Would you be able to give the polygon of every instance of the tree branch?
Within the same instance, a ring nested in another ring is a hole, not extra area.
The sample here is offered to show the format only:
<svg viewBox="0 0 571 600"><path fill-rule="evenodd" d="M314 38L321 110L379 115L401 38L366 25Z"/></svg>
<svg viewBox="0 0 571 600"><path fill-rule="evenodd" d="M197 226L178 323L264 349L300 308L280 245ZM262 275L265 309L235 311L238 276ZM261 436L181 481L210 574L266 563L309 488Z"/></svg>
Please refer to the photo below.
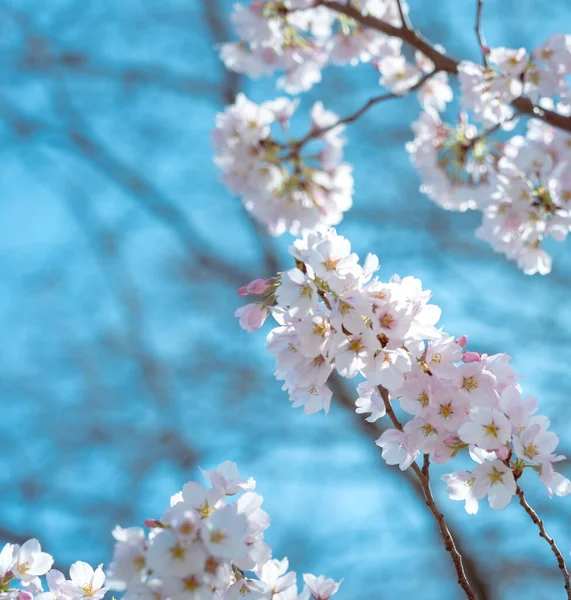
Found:
<svg viewBox="0 0 571 600"><path fill-rule="evenodd" d="M397 6L403 29L407 29L408 30L412 29L412 25L409 20L403 8L402 1L403 0L396 0L397 2Z"/></svg>
<svg viewBox="0 0 571 600"><path fill-rule="evenodd" d="M396 27L370 15L364 15L351 4L346 4L333 0L317 0L316 6L324 6L330 9L348 16L365 26L390 36L397 37L414 48L419 50L434 63L436 70L445 71L451 74L457 74L459 61L452 58L440 52L419 34L414 30L403 27ZM510 103L520 114L540 119L552 126L571 133L571 116L565 116L553 111L536 106L527 98L521 96Z"/></svg>
<svg viewBox="0 0 571 600"><path fill-rule="evenodd" d="M439 69L434 70L420 78L416 83L402 93L398 94L394 92L383 94L369 99L365 105L352 114L347 117L340 119L336 122L326 127L310 131L305 137L298 141L293 152L296 152L310 140L319 137L341 125L353 123L357 120L372 107L382 102L393 99L405 96L421 88L424 84L427 81L437 73Z"/></svg>
<svg viewBox="0 0 571 600"><path fill-rule="evenodd" d="M533 522L538 527L540 537L546 540L557 560L558 566L563 576L565 582L564 586L567 593L567 598L571 600L571 587L570 574L566 566L564 558L560 550L553 539L546 532L543 521L539 517L532 507L530 506L525 498L523 490L517 484L516 493L519 499L520 505L522 506Z"/></svg>
<svg viewBox="0 0 571 600"><path fill-rule="evenodd" d="M445 519L435 502L431 489L430 484L429 468L430 464L429 457L425 454L422 470L415 461L412 463L411 467L418 478L422 487L427 505L437 523L446 550L450 555L454 564L458 579L458 584L461 586L469 600L478 600L467 577L465 571L462 557L456 546ZM384 403L387 413L395 428L402 432L403 428L394 411L391 405L388 390L379 384L378 388Z"/></svg>
<svg viewBox="0 0 571 600"><path fill-rule="evenodd" d="M488 67L487 54L488 49L485 40L481 27L481 22L483 6L483 0L477 0L476 20L475 31L478 41L479 45L482 55L482 60L483 64L486 68Z"/></svg>

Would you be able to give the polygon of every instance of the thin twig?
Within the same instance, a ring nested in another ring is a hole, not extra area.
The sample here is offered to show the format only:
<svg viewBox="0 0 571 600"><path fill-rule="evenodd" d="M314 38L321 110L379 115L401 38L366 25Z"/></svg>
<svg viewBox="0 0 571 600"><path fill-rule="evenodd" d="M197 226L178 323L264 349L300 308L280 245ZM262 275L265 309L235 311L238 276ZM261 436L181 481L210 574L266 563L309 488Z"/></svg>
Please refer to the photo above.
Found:
<svg viewBox="0 0 571 600"><path fill-rule="evenodd" d="M457 581L464 591L468 600L477 600L477 596L474 592L465 572L462 556L458 550L448 527L444 516L441 512L436 504L430 485L430 480L429 469L430 463L429 456L425 454L422 470L416 462L412 462L411 467L419 479L425 498L426 504L436 521L446 550L451 556L458 577ZM402 425L398 419L391 405L388 390L379 384L378 389L382 398L388 415L396 429L403 431Z"/></svg>
<svg viewBox="0 0 571 600"><path fill-rule="evenodd" d="M523 490L517 484L516 491L520 504L527 513L533 522L538 527L540 537L546 540L557 560L559 568L563 576L565 584L564 586L567 593L567 598L571 600L571 585L570 574L565 563L563 555L553 539L546 532L543 521L539 517L532 507L530 506L525 498Z"/></svg>
<svg viewBox="0 0 571 600"><path fill-rule="evenodd" d="M488 65L487 56L488 52L488 48L481 27L481 22L483 6L483 0L477 0L476 23L475 27L475 31L479 44L482 55L482 60L483 64L487 69Z"/></svg>
<svg viewBox="0 0 571 600"><path fill-rule="evenodd" d="M295 144L294 153L299 151L305 144L311 140L319 137L340 126L352 123L357 120L372 107L382 102L393 99L403 97L419 89L432 77L439 71L436 69L422 77L413 85L402 93L398 94L394 92L386 93L369 99L360 109L348 116L339 120L332 124L326 127L312 130Z"/></svg>
<svg viewBox="0 0 571 600"><path fill-rule="evenodd" d="M409 20L405 12L402 4L402 0L397 0L397 6L402 25L403 28L408 30L412 30L412 25Z"/></svg>
<svg viewBox="0 0 571 600"><path fill-rule="evenodd" d="M335 0L317 0L316 6L323 6L340 13L347 15L363 25L372 29L400 39L420 51L434 63L436 70L445 71L451 74L457 74L459 61L444 54L438 50L414 30L403 27L396 27L371 15L365 15L352 4L344 4ZM512 106L521 114L540 119L549 124L565 131L571 132L571 116L565 116L553 111L536 106L527 97L521 96L511 102Z"/></svg>

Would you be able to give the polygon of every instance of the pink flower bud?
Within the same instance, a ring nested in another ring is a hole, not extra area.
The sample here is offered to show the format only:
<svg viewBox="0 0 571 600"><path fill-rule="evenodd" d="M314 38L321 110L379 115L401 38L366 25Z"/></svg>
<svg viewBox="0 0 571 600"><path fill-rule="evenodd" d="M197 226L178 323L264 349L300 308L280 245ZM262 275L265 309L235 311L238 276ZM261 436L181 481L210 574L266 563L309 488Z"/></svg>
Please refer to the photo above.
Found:
<svg viewBox="0 0 571 600"><path fill-rule="evenodd" d="M489 55L491 50L490 49L488 46L482 44L481 49L485 55Z"/></svg>
<svg viewBox="0 0 571 600"><path fill-rule="evenodd" d="M18 594L18 600L33 600L34 596L30 592L21 590Z"/></svg>
<svg viewBox="0 0 571 600"><path fill-rule="evenodd" d="M468 352L464 352L462 360L465 363L479 362L481 359L481 355L478 353L470 351L466 351Z"/></svg>
<svg viewBox="0 0 571 600"><path fill-rule="evenodd" d="M267 292L269 288L273 285L273 280L260 279L256 279L248 285L248 289L250 293L259 296L264 296Z"/></svg>
<svg viewBox="0 0 571 600"><path fill-rule="evenodd" d="M144 520L144 525L149 528L163 528L163 524L159 521L155 519L148 519Z"/></svg>
<svg viewBox="0 0 571 600"><path fill-rule="evenodd" d="M262 305L258 303L252 303L239 308L235 312L235 316L240 318L240 326L249 333L250 333L260 328L264 323L269 314L269 308L262 308Z"/></svg>
<svg viewBox="0 0 571 600"><path fill-rule="evenodd" d="M267 279L259 278L238 289L238 294L244 296L251 295L262 296L266 295L269 290L275 283L275 279Z"/></svg>
<svg viewBox="0 0 571 600"><path fill-rule="evenodd" d="M509 455L509 450L507 446L503 445L496 449L495 452L497 457L501 460L507 460L507 459Z"/></svg>
<svg viewBox="0 0 571 600"><path fill-rule="evenodd" d="M468 337L465 335L461 335L457 340L457 344L462 347L466 347L468 343Z"/></svg>

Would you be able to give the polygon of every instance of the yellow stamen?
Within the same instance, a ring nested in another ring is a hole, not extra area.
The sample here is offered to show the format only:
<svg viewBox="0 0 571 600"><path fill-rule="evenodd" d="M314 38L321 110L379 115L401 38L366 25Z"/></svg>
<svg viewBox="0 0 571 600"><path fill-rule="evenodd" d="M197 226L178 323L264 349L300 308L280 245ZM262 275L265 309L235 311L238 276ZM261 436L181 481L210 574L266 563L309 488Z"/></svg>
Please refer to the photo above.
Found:
<svg viewBox="0 0 571 600"><path fill-rule="evenodd" d="M492 436L497 437L498 431L499 431L499 427L495 425L493 421L485 425L483 425L483 428L486 434Z"/></svg>
<svg viewBox="0 0 571 600"><path fill-rule="evenodd" d="M422 391L417 398L423 407L426 407L429 403L429 397L427 393L428 392Z"/></svg>
<svg viewBox="0 0 571 600"><path fill-rule="evenodd" d="M364 347L365 346L361 343L360 339L352 339L348 347L352 352L358 353L362 351Z"/></svg>
<svg viewBox="0 0 571 600"><path fill-rule="evenodd" d="M179 545L178 544L170 548L170 553L173 559L179 560L183 560L185 556L185 549Z"/></svg>
<svg viewBox="0 0 571 600"><path fill-rule="evenodd" d="M473 391L478 388L478 384L474 377L472 376L468 378L464 378L463 384L462 387L463 388L469 391Z"/></svg>
<svg viewBox="0 0 571 600"><path fill-rule="evenodd" d="M210 537L210 542L212 543L219 544L223 542L227 537L227 536L223 531L219 530L215 530L211 532Z"/></svg>
<svg viewBox="0 0 571 600"><path fill-rule="evenodd" d="M439 414L445 418L447 418L454 414L454 412L451 406L451 401L450 403L443 405L441 405L440 409Z"/></svg>
<svg viewBox="0 0 571 600"><path fill-rule="evenodd" d="M201 517L202 518L206 518L211 515L214 511L213 510L208 504L206 501L205 503L198 508L197 507L197 511Z"/></svg>
<svg viewBox="0 0 571 600"><path fill-rule="evenodd" d="M539 452L538 446L535 444L531 443L526 446L524 446L524 454L530 458L531 459L533 459Z"/></svg>
<svg viewBox="0 0 571 600"><path fill-rule="evenodd" d="M382 326L389 328L395 323L395 318L389 313L387 313L381 318L381 322Z"/></svg>
<svg viewBox="0 0 571 600"><path fill-rule="evenodd" d="M330 257L325 261L323 263L327 271L334 271L339 263L341 259L333 259Z"/></svg>
<svg viewBox="0 0 571 600"><path fill-rule="evenodd" d="M200 585L197 580L194 576L192 576L182 580L183 582L183 588L187 591L194 591L200 587Z"/></svg>
<svg viewBox="0 0 571 600"><path fill-rule="evenodd" d="M495 467L492 467L492 472L488 474L488 478L489 478L492 486L497 484L499 483L503 483L503 476L504 474Z"/></svg>

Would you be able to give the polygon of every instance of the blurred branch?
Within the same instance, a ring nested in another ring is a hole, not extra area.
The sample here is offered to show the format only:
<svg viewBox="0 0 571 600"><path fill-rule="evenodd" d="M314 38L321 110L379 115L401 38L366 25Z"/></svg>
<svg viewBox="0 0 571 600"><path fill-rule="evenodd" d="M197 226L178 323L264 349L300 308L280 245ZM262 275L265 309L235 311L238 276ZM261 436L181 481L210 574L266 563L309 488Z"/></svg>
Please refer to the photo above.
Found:
<svg viewBox="0 0 571 600"><path fill-rule="evenodd" d="M226 13L222 9L218 0L202 0L205 21L210 31L210 34L216 45L219 45L230 40L230 33L224 16ZM222 89L222 96L223 104L229 104L233 103L238 92L241 80L240 75L233 71L225 70L224 81Z"/></svg>

